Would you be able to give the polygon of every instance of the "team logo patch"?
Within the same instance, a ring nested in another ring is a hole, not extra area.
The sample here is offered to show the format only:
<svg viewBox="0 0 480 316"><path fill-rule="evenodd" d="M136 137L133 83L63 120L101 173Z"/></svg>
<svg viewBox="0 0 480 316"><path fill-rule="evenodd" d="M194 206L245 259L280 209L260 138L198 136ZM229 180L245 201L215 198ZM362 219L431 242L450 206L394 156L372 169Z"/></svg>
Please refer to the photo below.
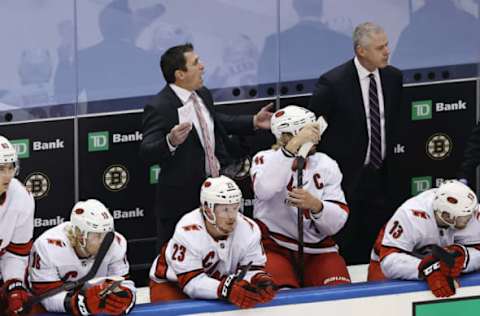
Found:
<svg viewBox="0 0 480 316"><path fill-rule="evenodd" d="M443 133L436 133L429 137L426 144L426 152L429 157L434 160L441 160L445 158L449 155L452 150L453 145L451 138L447 135Z"/></svg>
<svg viewBox="0 0 480 316"><path fill-rule="evenodd" d="M33 196L37 200L42 198L46 196L50 189L50 180L47 175L41 172L34 172L27 176L25 181L25 185L27 189Z"/></svg>
<svg viewBox="0 0 480 316"><path fill-rule="evenodd" d="M113 165L108 167L105 171L103 175L103 181L104 185L108 190L116 192L122 190L126 187L129 180L129 175L128 171L126 167L121 165Z"/></svg>

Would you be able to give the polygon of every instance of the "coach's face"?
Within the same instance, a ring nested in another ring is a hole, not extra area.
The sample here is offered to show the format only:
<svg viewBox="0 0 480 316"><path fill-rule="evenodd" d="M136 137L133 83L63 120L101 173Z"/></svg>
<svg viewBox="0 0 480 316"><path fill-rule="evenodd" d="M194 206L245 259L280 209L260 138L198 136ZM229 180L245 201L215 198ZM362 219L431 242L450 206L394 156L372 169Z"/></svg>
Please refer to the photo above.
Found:
<svg viewBox="0 0 480 316"><path fill-rule="evenodd" d="M184 88L190 91L194 91L200 89L203 85L203 78L204 66L199 57L194 51L184 53L186 61L186 71L180 70L176 70L179 72L177 79L179 79L179 85Z"/></svg>
<svg viewBox="0 0 480 316"><path fill-rule="evenodd" d="M389 57L390 53L388 46L388 40L387 36L385 32L378 33L373 33L369 35L369 39L364 46L357 46L357 55L359 59L361 64L368 70L372 72L379 68L385 68L388 64Z"/></svg>

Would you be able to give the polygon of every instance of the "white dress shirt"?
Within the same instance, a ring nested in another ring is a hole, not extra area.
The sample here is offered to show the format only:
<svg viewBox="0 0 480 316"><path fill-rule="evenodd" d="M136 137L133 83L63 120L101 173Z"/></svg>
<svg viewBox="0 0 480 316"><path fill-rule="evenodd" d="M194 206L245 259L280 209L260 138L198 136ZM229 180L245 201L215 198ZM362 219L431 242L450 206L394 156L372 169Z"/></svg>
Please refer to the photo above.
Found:
<svg viewBox="0 0 480 316"><path fill-rule="evenodd" d="M169 85L182 102L183 106L178 109L179 123L190 122L196 130L202 145L205 151L203 135L198 118L195 111L192 98L191 99L192 92L178 86L174 84L169 84ZM206 122L208 129L208 133L211 143L212 149L215 153L215 146L214 123L213 119L203 101L201 97L193 91L197 96L197 98L200 105L201 110ZM210 174L210 171L207 158L205 161L205 167L207 174ZM170 144L167 136L167 142L169 146L170 151L174 152L176 148Z"/></svg>
<svg viewBox="0 0 480 316"><path fill-rule="evenodd" d="M381 133L381 149L382 161L385 157L386 152L385 133L385 117L384 102L382 86L378 69L372 72L368 71L366 68L361 65L357 57L355 57L354 62L359 78L361 88L362 92L363 101L366 118L368 134L368 145L364 165L368 165L370 161L370 149L371 143L370 138L371 131L370 122L369 99L369 87L370 81L369 74L372 73L376 81L380 115Z"/></svg>

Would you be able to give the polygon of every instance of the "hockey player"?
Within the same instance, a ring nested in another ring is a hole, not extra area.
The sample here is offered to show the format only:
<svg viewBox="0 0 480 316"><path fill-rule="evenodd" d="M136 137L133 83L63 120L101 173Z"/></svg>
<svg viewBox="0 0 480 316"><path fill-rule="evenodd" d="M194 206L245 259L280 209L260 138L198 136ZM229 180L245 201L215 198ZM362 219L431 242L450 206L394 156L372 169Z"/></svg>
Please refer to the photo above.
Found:
<svg viewBox="0 0 480 316"><path fill-rule="evenodd" d="M411 280L424 279L435 296L440 297L447 297L454 294L453 282L448 280L458 277L460 273L474 271L480 269L480 221L479 223L477 197L467 186L456 180L450 180L443 183L439 188L429 189L408 200L401 205L380 232L378 236L371 254L371 259L368 272L368 280L398 279ZM445 262L432 255L431 250L432 245L437 245L456 255L454 266L450 268Z"/></svg>
<svg viewBox="0 0 480 316"><path fill-rule="evenodd" d="M260 231L255 222L238 213L242 197L241 191L234 181L224 176L209 178L202 184L200 198L201 206L187 214L177 223L173 238L162 248L160 255L155 260L150 271L150 296L152 302L185 298L218 299L226 300L242 308L249 308L259 303L264 303L272 300L275 295L276 289L271 278L264 270L266 258L260 243Z"/></svg>
<svg viewBox="0 0 480 316"><path fill-rule="evenodd" d="M18 172L18 158L15 149L9 141L4 137L0 135L0 285L3 285L0 290L0 315L16 315L21 310L22 306L29 296L23 281L28 263L28 256L31 251L33 232L34 200L32 196L21 183L14 177Z"/></svg>
<svg viewBox="0 0 480 316"><path fill-rule="evenodd" d="M332 237L344 226L349 212L341 186L342 175L336 162L325 154L315 152L315 145L310 149L303 172L303 188L297 188L297 175L296 154L303 145L310 142L317 145L324 127L315 122L315 116L311 111L294 105L290 105L274 113L271 122L271 130L277 141L273 149L261 151L254 156L251 174L255 194L254 207L254 216L262 231L262 240L267 256L266 271L272 275L276 284L282 287L296 288L301 286L298 274L297 252L298 246L297 213L300 209L303 213L304 255L304 286L317 286L350 283L350 277L344 260L338 252L338 247Z"/></svg>
<svg viewBox="0 0 480 316"><path fill-rule="evenodd" d="M29 278L33 294L39 295L61 286L66 282L74 281L84 276L91 268L102 241L107 232L114 231L114 223L113 218L106 207L100 201L91 199L76 203L72 210L69 222L63 223L44 232L34 243L30 259ZM69 292L63 291L58 294L44 299L41 303L47 312L66 312L75 316L86 315L104 314L117 315L129 312L135 303L136 290L133 281L127 279L129 272L129 266L126 256L127 243L124 237L117 232L112 243L96 274L97 278L80 288ZM114 280L121 282L112 288ZM42 310L37 307L36 312Z"/></svg>

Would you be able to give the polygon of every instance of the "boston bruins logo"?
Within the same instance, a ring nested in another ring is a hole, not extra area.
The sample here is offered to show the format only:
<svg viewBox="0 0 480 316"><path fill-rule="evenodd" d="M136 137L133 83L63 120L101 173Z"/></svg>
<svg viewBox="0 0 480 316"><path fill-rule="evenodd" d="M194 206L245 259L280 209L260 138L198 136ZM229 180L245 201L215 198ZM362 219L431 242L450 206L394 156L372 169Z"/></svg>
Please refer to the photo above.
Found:
<svg viewBox="0 0 480 316"><path fill-rule="evenodd" d="M126 187L129 180L129 175L128 171L125 166L119 165L113 165L108 167L105 171L103 175L103 182L105 186L108 190L116 192L122 190Z"/></svg>
<svg viewBox="0 0 480 316"><path fill-rule="evenodd" d="M28 191L32 194L35 199L40 199L46 196L48 193L50 189L50 179L44 173L38 172L34 172L32 173L26 177L25 181L25 185Z"/></svg>
<svg viewBox="0 0 480 316"><path fill-rule="evenodd" d="M445 158L449 155L452 150L453 145L451 138L447 135L443 133L436 133L429 137L426 144L426 152L429 157L434 160L441 160Z"/></svg>

